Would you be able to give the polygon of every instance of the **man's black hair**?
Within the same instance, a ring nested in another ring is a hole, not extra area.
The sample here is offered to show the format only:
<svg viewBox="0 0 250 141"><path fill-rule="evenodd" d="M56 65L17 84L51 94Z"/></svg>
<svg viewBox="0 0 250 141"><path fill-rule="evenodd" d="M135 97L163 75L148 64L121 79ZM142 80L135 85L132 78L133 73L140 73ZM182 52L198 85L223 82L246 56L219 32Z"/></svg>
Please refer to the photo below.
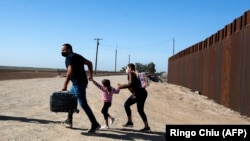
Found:
<svg viewBox="0 0 250 141"><path fill-rule="evenodd" d="M72 44L66 43L62 45L64 46L72 52L73 52L73 49L71 45Z"/></svg>

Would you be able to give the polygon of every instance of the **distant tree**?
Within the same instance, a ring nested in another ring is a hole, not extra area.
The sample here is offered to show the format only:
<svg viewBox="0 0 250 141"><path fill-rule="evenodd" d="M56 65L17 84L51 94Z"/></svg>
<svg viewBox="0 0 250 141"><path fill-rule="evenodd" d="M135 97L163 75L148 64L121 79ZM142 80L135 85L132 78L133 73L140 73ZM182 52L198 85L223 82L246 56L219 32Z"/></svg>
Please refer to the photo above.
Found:
<svg viewBox="0 0 250 141"><path fill-rule="evenodd" d="M155 65L153 62L149 62L151 63L147 64L135 63L135 65L138 71L140 72L144 72L155 73L156 72Z"/></svg>
<svg viewBox="0 0 250 141"><path fill-rule="evenodd" d="M148 64L135 63L136 68L138 72L142 72L155 73L156 72L155 65L153 62L151 62ZM126 66L122 67L123 68L119 71L121 72L125 72L127 66Z"/></svg>
<svg viewBox="0 0 250 141"><path fill-rule="evenodd" d="M138 72L147 72L147 70L146 66L140 63L135 63L136 68Z"/></svg>
<svg viewBox="0 0 250 141"><path fill-rule="evenodd" d="M125 72L126 68L126 66L125 66L121 68L120 72Z"/></svg>
<svg viewBox="0 0 250 141"><path fill-rule="evenodd" d="M156 71L155 66L156 65L152 62L148 64L147 69L148 67L148 72L151 73L155 73Z"/></svg>

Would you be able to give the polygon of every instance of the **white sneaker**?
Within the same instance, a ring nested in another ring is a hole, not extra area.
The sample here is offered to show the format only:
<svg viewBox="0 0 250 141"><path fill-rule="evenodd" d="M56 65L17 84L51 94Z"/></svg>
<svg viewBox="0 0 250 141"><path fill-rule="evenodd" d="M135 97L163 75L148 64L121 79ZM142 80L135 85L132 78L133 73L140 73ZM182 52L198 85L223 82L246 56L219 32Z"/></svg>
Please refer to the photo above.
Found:
<svg viewBox="0 0 250 141"><path fill-rule="evenodd" d="M67 128L72 128L72 119L66 119L63 123L62 121L62 125L63 125Z"/></svg>
<svg viewBox="0 0 250 141"><path fill-rule="evenodd" d="M100 129L109 129L109 126L105 125L103 125L103 127L102 125Z"/></svg>
<svg viewBox="0 0 250 141"><path fill-rule="evenodd" d="M110 125L114 123L115 119L116 118L111 118L109 124Z"/></svg>

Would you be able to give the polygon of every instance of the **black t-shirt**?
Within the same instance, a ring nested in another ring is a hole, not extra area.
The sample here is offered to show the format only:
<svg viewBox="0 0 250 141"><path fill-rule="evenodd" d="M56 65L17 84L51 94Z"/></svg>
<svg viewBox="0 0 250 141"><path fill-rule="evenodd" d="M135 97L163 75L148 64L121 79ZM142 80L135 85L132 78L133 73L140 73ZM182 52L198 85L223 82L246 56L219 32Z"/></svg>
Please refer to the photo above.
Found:
<svg viewBox="0 0 250 141"><path fill-rule="evenodd" d="M70 65L72 65L72 69L73 73L71 77L71 82L72 80L73 85L83 84L87 84L88 82L88 81L84 67L84 62L86 59L82 56L76 53L70 53L66 58L65 62L66 66L66 68Z"/></svg>
<svg viewBox="0 0 250 141"><path fill-rule="evenodd" d="M131 72L128 76L128 81L131 81L131 87L129 88L131 92L132 91L139 92L142 88L141 87L141 83L136 74L137 73ZM129 80L130 79L132 80Z"/></svg>
<svg viewBox="0 0 250 141"><path fill-rule="evenodd" d="M136 74L137 73L132 72L128 74L128 83L126 84L121 85L120 89L128 88L130 92L134 94L135 95L139 94L143 88L141 88L141 83Z"/></svg>

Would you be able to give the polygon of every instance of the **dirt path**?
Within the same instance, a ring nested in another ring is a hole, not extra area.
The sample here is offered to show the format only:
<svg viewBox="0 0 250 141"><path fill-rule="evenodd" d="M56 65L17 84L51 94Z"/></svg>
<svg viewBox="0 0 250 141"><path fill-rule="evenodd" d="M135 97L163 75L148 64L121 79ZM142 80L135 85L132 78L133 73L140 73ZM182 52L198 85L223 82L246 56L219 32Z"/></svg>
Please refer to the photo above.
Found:
<svg viewBox="0 0 250 141"><path fill-rule="evenodd" d="M188 89L183 87L167 83L152 83L147 89L149 94L145 105L145 109L152 132L150 133L144 133L137 131L143 127L141 118L137 112L136 105L132 107L134 126L133 128L125 128L120 126L126 122L126 115L122 105L129 96L128 90L122 90L119 94L114 96L112 106L108 112L117 119L108 131L99 131L98 134L90 134L86 133L90 127L90 123L86 115L81 109L79 114L74 114L73 129L68 129L59 124L66 118L66 113L54 113L49 111L49 98L52 92L56 91L61 89L64 79L59 77L54 78L44 78L17 80L8 80L0 81L0 141L10 140L27 141L31 140L42 141L73 141L93 141L128 140L143 140L158 141L165 140L165 125L168 124L250 124L250 118L241 115L225 107L221 106L201 95L195 94ZM101 113L102 104L101 97L101 91L90 82L87 91L87 96L88 102L92 109L98 121L103 124L103 116ZM126 76L120 75L118 76L107 76L95 77L95 80L100 82L104 78L110 79L113 86L117 83L126 83Z"/></svg>

